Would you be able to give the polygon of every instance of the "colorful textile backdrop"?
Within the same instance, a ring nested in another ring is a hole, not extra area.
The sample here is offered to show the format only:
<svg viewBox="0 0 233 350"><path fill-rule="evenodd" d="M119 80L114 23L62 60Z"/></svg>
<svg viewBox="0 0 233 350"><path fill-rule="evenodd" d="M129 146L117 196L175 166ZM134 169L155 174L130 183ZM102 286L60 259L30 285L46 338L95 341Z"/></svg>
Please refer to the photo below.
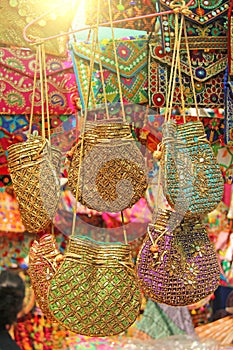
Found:
<svg viewBox="0 0 233 350"><path fill-rule="evenodd" d="M78 7L78 1L68 0L65 1L61 0L39 1L29 0L1 0L0 23L0 45L17 46L15 47L27 48L31 46L23 37L23 30L29 23L45 13L49 13L48 14L35 23L28 29L27 34L35 38L43 38L66 32L70 29L74 16ZM63 35L63 37L51 40L45 42L46 53L62 56L67 56L67 37Z"/></svg>
<svg viewBox="0 0 233 350"><path fill-rule="evenodd" d="M147 40L145 37L139 38L131 38L119 39L115 40L120 76L120 81L124 102L145 103L148 101L147 90ZM119 82L117 77L116 64L114 53L113 44L111 40L107 39L100 42L99 47L95 54L95 63L92 75L92 89L89 101L89 108L105 103L104 98L101 74L99 64L101 62L103 69L103 73L107 100L110 104L120 101L119 86ZM85 108L85 102L87 97L90 72L90 60L93 53L93 49L91 43L83 42L79 42L71 44L71 51L82 107Z"/></svg>
<svg viewBox="0 0 233 350"><path fill-rule="evenodd" d="M20 215L18 207L18 204L14 196L10 194L6 191L3 188L0 192L0 232L16 232L20 233L25 231L24 227L21 221Z"/></svg>
<svg viewBox="0 0 233 350"><path fill-rule="evenodd" d="M213 108L219 107L223 108L224 104L223 81L224 73L227 63L227 11L229 7L229 0L214 1L194 0L189 8L190 12L185 15L185 20L187 31L188 41L190 52L190 58L198 106ZM150 105L159 108L163 107L166 103L168 83L171 69L172 53L174 45L175 35L174 14L165 14L160 17L161 35L152 37L150 41L149 62L149 87L148 92ZM184 35L181 40L180 53L182 80L184 91L185 102L187 107L194 107L194 98L191 83L189 67ZM177 77L176 86L174 96L172 101L174 106L181 106L181 86ZM161 11L171 10L173 2L170 0L159 0L158 2Z"/></svg>
<svg viewBox="0 0 233 350"><path fill-rule="evenodd" d="M157 12L156 9L156 2L152 0L137 0L133 1L129 0L124 0L123 3L118 0L111 0L112 17L113 21L125 19L132 17L136 17L146 15ZM147 18L135 19L132 21L125 21L120 23L116 23L112 26L136 30L143 30L149 32L154 31L155 19L153 16L152 18ZM91 25L96 23L97 19L97 13L95 4L94 0L85 0L86 10L86 23ZM108 0L102 0L100 3L100 23L109 22L109 13Z"/></svg>
<svg viewBox="0 0 233 350"><path fill-rule="evenodd" d="M32 101L33 85L34 73L36 61L36 54L30 50L10 48L0 48L0 68L1 72L0 79L1 88L0 103L0 108L1 114L15 115L20 114L30 114ZM71 59L58 57L50 55L46 55L46 69L48 88L48 93L49 111L50 115L72 114L75 110L75 98L77 98L77 88ZM33 114L41 114L41 99L39 75L39 70L38 70Z"/></svg>

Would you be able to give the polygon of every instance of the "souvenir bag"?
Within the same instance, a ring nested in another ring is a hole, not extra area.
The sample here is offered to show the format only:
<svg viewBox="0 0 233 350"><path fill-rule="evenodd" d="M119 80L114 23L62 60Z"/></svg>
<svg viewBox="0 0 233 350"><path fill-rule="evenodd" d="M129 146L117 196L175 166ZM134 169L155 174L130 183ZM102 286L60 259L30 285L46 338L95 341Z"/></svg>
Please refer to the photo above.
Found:
<svg viewBox="0 0 233 350"><path fill-rule="evenodd" d="M160 209L157 214L155 223L148 226L148 232L138 256L136 266L139 283L145 295L157 302L175 306L181 306L195 303L213 293L218 286L219 282L219 267L217 258L214 247L208 237L205 227L201 222L200 217L186 215L183 219L178 213L167 210Z"/></svg>
<svg viewBox="0 0 233 350"><path fill-rule="evenodd" d="M117 73L117 69L119 70L122 93L124 102L133 103L148 103L148 65L147 61L148 53L148 39L145 37L137 37L135 38L120 39L112 40L103 40L99 44L95 54L95 63L92 69L92 91L89 98L89 108L104 103L103 84L99 62L100 61L102 65L106 95L106 99L108 103L115 103L120 101L119 80ZM88 83L90 72L90 63L92 56L92 42L74 42L71 46L71 52L78 88L80 98L83 109L85 105L85 97L88 91ZM115 49L117 52L118 65L116 65L115 54Z"/></svg>
<svg viewBox="0 0 233 350"><path fill-rule="evenodd" d="M52 277L55 273L59 266L63 258L58 249L56 243L54 236L47 234L42 236L39 240L35 240L32 245L29 252L29 273L32 287L38 304L43 313L49 320L54 321L53 316L50 311L47 298L50 281Z"/></svg>
<svg viewBox="0 0 233 350"><path fill-rule="evenodd" d="M87 130L83 135L82 139L75 145L71 152L71 161L68 176L68 184L75 197L76 189L80 170L79 201L88 208L103 212L117 212L133 205L143 196L147 187L147 177L145 167L145 162L141 153L136 145L128 125L121 120L107 120L97 123L86 124ZM82 152L82 143L83 141L83 154ZM82 155L82 162L80 157Z"/></svg>
<svg viewBox="0 0 233 350"><path fill-rule="evenodd" d="M179 71L179 79L181 83L181 74L179 52L179 48L182 30L182 24L179 33L177 45L175 49L177 56L174 53L172 65L173 71L170 78L169 91L170 100L167 101L167 106L165 114L165 122L163 128L162 155L161 160L161 165L163 169L163 191L171 207L179 211L187 211L196 214L205 214L215 209L222 198L223 194L223 181L220 169L216 162L215 158L210 145L206 137L203 124L199 121L197 103L195 103L197 117L197 121L191 122L186 122L185 112L185 102L184 97L181 93L183 115L184 123L176 125L171 118L171 112L173 104L173 97L175 89L176 79L176 72ZM196 101L195 91L193 85L194 100ZM182 15L181 21L185 20ZM187 45L187 54L189 52ZM181 90L183 91L182 83Z"/></svg>
<svg viewBox="0 0 233 350"><path fill-rule="evenodd" d="M8 149L8 165L15 193L19 204L19 208L22 220L26 230L35 233L45 229L53 219L56 212L59 199L60 186L58 178L58 173L60 158L60 151L50 145L49 139L45 138L44 98L42 94L42 136L31 134L34 102L33 98L32 105L30 123L29 137L27 141L11 145ZM44 94L43 75L43 67L44 57L43 50L39 45L37 57L41 57L40 71L41 75L40 79L42 88L41 93ZM36 83L36 77L37 65L35 69L34 90ZM47 109L47 117L48 115L48 107ZM48 106L46 100L46 107Z"/></svg>
<svg viewBox="0 0 233 350"><path fill-rule="evenodd" d="M75 145L69 154L70 165L68 173L68 183L72 192L76 197L76 190L78 189L78 200L88 208L104 212L118 212L136 203L143 195L147 187L147 177L144 158L137 147L129 127L126 122L123 98L123 93L121 85L119 66L116 47L114 37L112 41L116 68L121 110L121 118L117 120L109 118L109 107L107 101L107 93L104 78L104 74L101 75L105 105L105 119L101 121L87 122L87 108L89 104L91 94L92 74L89 75L88 88L89 93L85 97L85 106L83 128L84 131L80 138L79 142ZM92 58L90 64L90 70L92 73L96 56L97 42L97 38L94 32L92 42ZM100 60L100 70L103 74L102 64Z"/></svg>
<svg viewBox="0 0 233 350"><path fill-rule="evenodd" d="M140 294L131 257L129 245L120 243L105 243L97 242L86 237L74 237L72 235L62 264L50 281L50 285L48 295L48 301L50 310L57 322L73 332L89 336L103 336L119 334L128 328L135 320L139 313L140 305Z"/></svg>
<svg viewBox="0 0 233 350"><path fill-rule="evenodd" d="M226 19L226 13L229 6L227 0L206 3L205 1L193 1L191 5L187 8L183 7L183 13L186 19L187 37L189 48L189 58L187 54L185 38L181 38L180 49L180 68L182 72L182 76L183 94L185 98L187 107L194 107L195 103L192 86L192 78L194 81L195 92L198 105L204 108L223 108L224 104L223 81L224 73L227 63L227 42ZM166 105L167 95L167 87L172 67L172 56L176 37L174 33L175 29L174 16L165 13L161 20L162 36L152 37L149 44L148 91L150 105L158 108L162 108ZM173 106L182 106L181 95L181 86L177 84L173 99ZM174 9L176 2L170 1L159 0L160 7L161 11ZM192 74L189 67L190 63L192 68Z"/></svg>
<svg viewBox="0 0 233 350"><path fill-rule="evenodd" d="M156 6L155 1L151 0L138 0L134 1L126 0L111 0L112 16L112 21L119 21L118 23L114 23L114 27L126 28L130 29L139 30L150 32L154 30L154 17L143 18L137 19L137 17L148 15L152 14L156 12ZM96 9L93 5L93 0L89 0L85 2L86 8L86 24L93 25L96 21L97 14ZM108 8L108 0L104 0L101 2L100 15L100 23L110 22L110 18ZM126 20L133 17L136 17L132 21Z"/></svg>

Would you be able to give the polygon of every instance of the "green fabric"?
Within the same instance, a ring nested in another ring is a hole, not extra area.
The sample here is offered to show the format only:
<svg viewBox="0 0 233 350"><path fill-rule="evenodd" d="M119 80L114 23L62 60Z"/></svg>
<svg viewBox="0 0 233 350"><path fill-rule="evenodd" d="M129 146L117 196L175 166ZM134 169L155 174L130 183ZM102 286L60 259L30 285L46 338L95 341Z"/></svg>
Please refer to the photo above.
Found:
<svg viewBox="0 0 233 350"><path fill-rule="evenodd" d="M152 338L157 339L173 335L182 334L186 333L176 326L176 325L156 303L148 299L144 313L141 319L137 324L137 328L148 335Z"/></svg>

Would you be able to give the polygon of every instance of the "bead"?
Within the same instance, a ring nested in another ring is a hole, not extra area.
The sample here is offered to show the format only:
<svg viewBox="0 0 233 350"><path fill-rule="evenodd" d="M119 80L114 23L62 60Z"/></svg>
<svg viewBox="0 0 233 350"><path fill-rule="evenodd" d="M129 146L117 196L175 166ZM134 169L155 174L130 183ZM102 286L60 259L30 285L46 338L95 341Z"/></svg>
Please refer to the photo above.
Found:
<svg viewBox="0 0 233 350"><path fill-rule="evenodd" d="M63 261L64 260L64 256L62 254L58 254L55 258L55 260L57 263Z"/></svg>
<svg viewBox="0 0 233 350"><path fill-rule="evenodd" d="M150 247L150 251L153 253L159 252L158 251L158 245L156 244L157 245L153 245Z"/></svg>
<svg viewBox="0 0 233 350"><path fill-rule="evenodd" d="M117 7L118 10L120 11L124 11L125 8L122 4L118 4Z"/></svg>
<svg viewBox="0 0 233 350"><path fill-rule="evenodd" d="M195 70L195 74L197 78L205 78L207 74L206 70L204 68L200 67Z"/></svg>
<svg viewBox="0 0 233 350"><path fill-rule="evenodd" d="M205 12L202 8L198 8L197 7L196 12L199 16L203 16Z"/></svg>
<svg viewBox="0 0 233 350"><path fill-rule="evenodd" d="M156 151L158 150L154 151L153 156L155 159L160 160L162 155L162 152L160 151Z"/></svg>

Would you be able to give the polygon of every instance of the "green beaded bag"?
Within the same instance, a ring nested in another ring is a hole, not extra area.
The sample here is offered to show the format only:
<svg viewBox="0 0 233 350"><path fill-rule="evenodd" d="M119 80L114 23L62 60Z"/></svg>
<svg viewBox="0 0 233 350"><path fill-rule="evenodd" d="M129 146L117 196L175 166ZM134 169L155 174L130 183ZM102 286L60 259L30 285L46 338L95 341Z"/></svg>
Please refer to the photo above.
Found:
<svg viewBox="0 0 233 350"><path fill-rule="evenodd" d="M139 288L136 279L134 268L132 262L129 245L120 243L101 243L85 237L75 237L71 236L64 261L60 267L52 278L48 294L48 299L50 310L57 322L69 330L76 333L89 336L105 336L118 334L127 329L135 320L139 313L141 300Z"/></svg>
<svg viewBox="0 0 233 350"><path fill-rule="evenodd" d="M180 210L184 210L193 214L205 214L215 209L221 200L223 195L223 180L219 165L217 163L214 155L205 133L203 125L200 121L187 122L187 123L177 125L171 120L163 125L163 142L161 163L163 176L162 181L164 193L169 203L172 208L179 206Z"/></svg>

